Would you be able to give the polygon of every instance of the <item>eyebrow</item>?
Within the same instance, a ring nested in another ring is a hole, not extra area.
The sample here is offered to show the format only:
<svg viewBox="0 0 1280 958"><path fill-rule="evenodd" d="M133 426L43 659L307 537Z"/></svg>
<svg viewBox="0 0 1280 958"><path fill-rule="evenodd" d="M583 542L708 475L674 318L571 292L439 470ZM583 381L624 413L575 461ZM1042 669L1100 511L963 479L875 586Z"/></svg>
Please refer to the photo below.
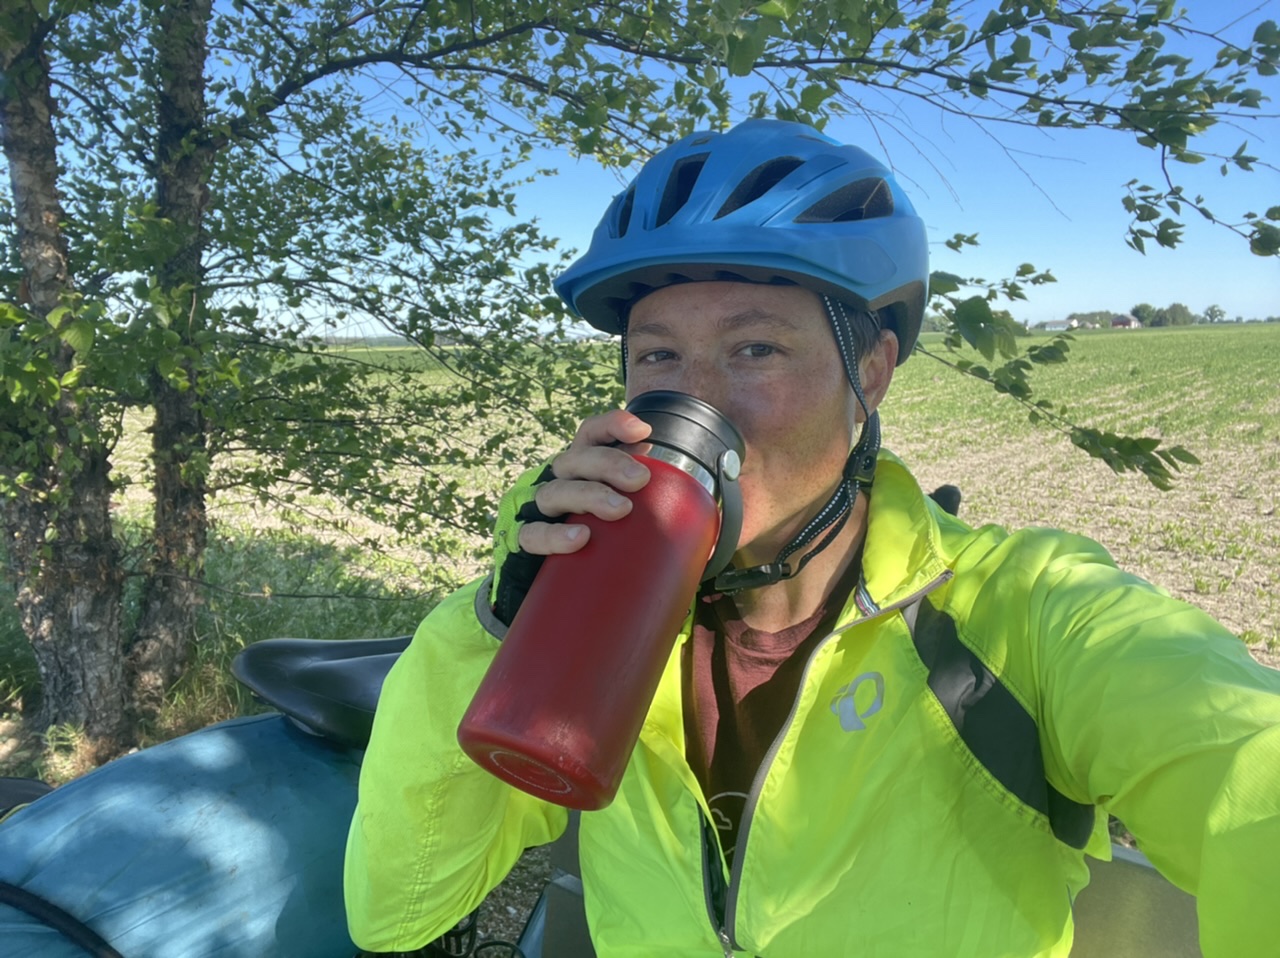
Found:
<svg viewBox="0 0 1280 958"><path fill-rule="evenodd" d="M721 318L717 324L720 330L736 330L756 326L783 329L796 329L796 324L790 318L757 308L750 308ZM673 329L667 324L656 320L628 326L627 331L628 335L645 334L659 336L670 335Z"/></svg>

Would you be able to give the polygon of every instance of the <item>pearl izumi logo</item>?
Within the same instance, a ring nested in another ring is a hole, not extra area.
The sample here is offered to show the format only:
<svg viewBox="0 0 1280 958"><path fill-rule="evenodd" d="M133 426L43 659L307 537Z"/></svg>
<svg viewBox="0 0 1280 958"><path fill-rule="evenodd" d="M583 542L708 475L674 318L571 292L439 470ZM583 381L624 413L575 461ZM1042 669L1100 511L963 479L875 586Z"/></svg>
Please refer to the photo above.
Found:
<svg viewBox="0 0 1280 958"><path fill-rule="evenodd" d="M831 712L838 717L843 730L847 732L859 731L866 728L866 719L878 712L883 707L885 686L883 675L877 672L869 672L858 676L855 680L839 689L830 706Z"/></svg>

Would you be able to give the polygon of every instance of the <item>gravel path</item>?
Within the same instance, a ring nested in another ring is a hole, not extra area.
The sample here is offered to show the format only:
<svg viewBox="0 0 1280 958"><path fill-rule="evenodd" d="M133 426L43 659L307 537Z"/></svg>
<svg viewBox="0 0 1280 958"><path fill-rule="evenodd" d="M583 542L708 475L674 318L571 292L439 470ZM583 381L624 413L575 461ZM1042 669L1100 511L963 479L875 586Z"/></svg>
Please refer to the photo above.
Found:
<svg viewBox="0 0 1280 958"><path fill-rule="evenodd" d="M490 894L481 907L478 924L479 942L495 940L517 942L529 916L552 872L548 846L528 850L501 884Z"/></svg>

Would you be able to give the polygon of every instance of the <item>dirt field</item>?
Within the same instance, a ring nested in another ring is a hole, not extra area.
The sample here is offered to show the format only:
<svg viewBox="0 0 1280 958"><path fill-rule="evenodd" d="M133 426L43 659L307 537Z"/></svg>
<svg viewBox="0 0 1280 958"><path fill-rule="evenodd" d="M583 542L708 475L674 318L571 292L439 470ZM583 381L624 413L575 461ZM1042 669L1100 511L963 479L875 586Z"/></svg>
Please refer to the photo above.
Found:
<svg viewBox="0 0 1280 958"><path fill-rule="evenodd" d="M960 515L971 524L993 522L1013 528L1041 523L1092 537L1109 550L1119 565L1205 610L1245 640L1259 660L1280 668L1280 519L1276 514L1280 473L1280 387L1272 370L1280 368L1280 325L1241 331L1153 330L1141 335L1082 338L1073 351L1079 355L1049 382L1054 400L1065 401L1094 423L1186 446L1203 461L1179 475L1171 491L1160 492L1138 475L1117 476L1051 432L1029 426L1021 413L993 414L984 383L956 385L946 370L917 369L894 384L905 387L886 410L886 443L908 462L926 489L946 481L960 486L966 497ZM930 387L943 393L943 408L965 406L974 411L941 440L936 428L912 429ZM1143 361L1162 366L1181 363L1178 376L1138 377ZM1216 361L1195 372L1209 349ZM1117 382L1123 381L1126 395L1118 397Z"/></svg>

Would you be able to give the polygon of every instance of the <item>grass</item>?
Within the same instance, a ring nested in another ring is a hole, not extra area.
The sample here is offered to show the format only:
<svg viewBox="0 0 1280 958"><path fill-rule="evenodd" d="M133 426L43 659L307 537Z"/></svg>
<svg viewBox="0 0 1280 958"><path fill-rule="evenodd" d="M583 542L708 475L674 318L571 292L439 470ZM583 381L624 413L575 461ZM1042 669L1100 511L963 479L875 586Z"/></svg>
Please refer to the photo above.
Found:
<svg viewBox="0 0 1280 958"><path fill-rule="evenodd" d="M195 659L186 674L170 691L155 725L142 730L140 747L260 708L232 678L228 666L244 646L269 637L362 638L409 634L440 597L435 575L407 570L403 559L389 555L376 555L283 528L265 531L223 522L212 535L206 564L209 587L198 615ZM89 770L81 756L79 729L59 725L46 732L41 743L0 741L0 775L34 776L57 784ZM0 615L0 718L11 736L19 737L14 715L25 697L37 694L39 682L34 658L11 610L12 592L4 593L7 614ZM127 591L126 610L134 609L137 590ZM125 536L137 529L125 522Z"/></svg>
<svg viewBox="0 0 1280 958"><path fill-rule="evenodd" d="M1280 324L1080 333L1072 344L1070 364L1038 370L1034 382L1037 393L1065 405L1086 424L1186 445L1205 463L1184 473L1173 493L1159 493L1138 476L1117 477L1050 431L1030 425L1024 408L923 356L901 367L883 411L885 444L908 461L926 486L956 482L966 493L961 515L971 522L1047 523L1091 535L1111 551L1119 563L1215 615L1267 662L1280 663L1280 526L1275 516L1280 457L1280 392L1273 383L1280 364ZM361 543L382 536L379 529L314 495L299 502L293 515L226 498L214 502L205 599L198 618L196 663L171 691L163 714L141 744L165 739L257 707L229 676L229 662L245 645L273 636L344 638L407 634L444 591L479 570L474 554L484 543L441 535L429 541L368 548ZM56 728L35 744L22 742L12 713L39 690L35 664L12 607L12 592L0 590L0 774L32 774L57 783L84 771L75 728ZM122 538L136 543L145 528L146 499L140 486L121 495L117 514ZM137 420L121 445L122 468L144 476L145 423ZM338 517L346 526L321 529L313 516ZM926 346L939 349L938 337L925 337Z"/></svg>

